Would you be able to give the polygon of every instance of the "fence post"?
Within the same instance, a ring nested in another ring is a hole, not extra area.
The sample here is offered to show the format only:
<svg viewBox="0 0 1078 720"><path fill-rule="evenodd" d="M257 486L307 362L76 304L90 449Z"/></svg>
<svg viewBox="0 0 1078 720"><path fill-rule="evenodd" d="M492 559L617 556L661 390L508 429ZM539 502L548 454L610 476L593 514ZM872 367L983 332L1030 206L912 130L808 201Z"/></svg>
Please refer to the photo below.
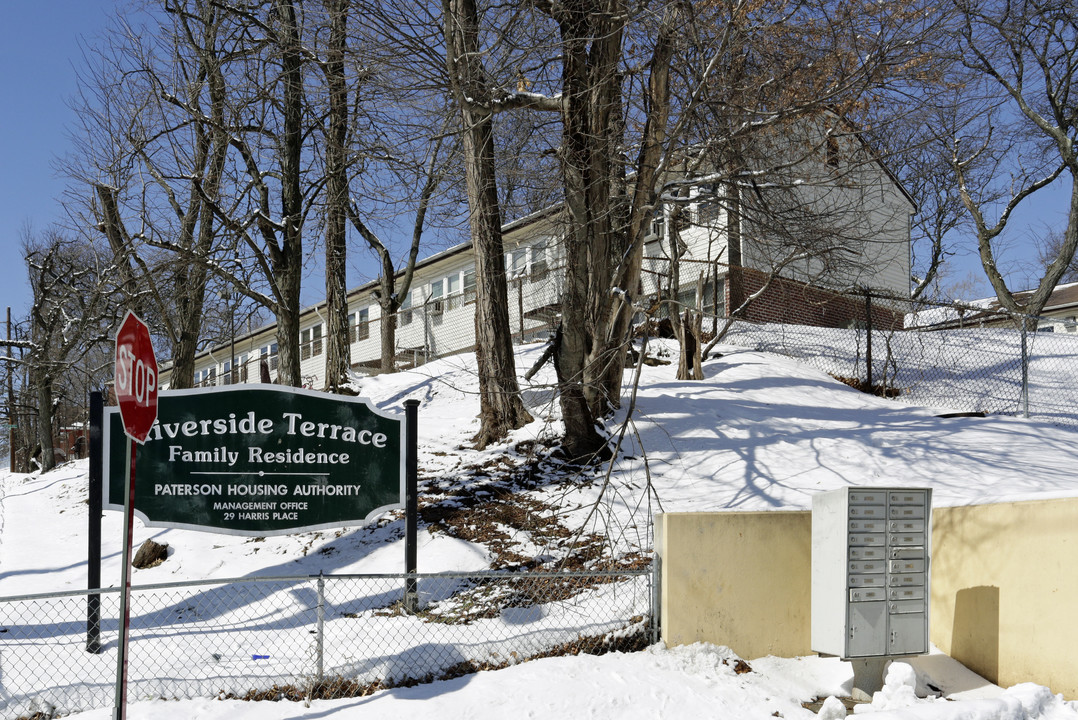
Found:
<svg viewBox="0 0 1078 720"><path fill-rule="evenodd" d="M418 461L418 432L417 425L419 401L415 399L409 399L404 402L406 418L405 425L406 506L405 511L405 571L407 575L403 600L405 613L413 614L418 610L417 574L417 538L418 510L417 487Z"/></svg>
<svg viewBox="0 0 1078 720"><path fill-rule="evenodd" d="M325 609L325 594L324 590L325 586L324 574L321 570L316 584L317 588L317 614L316 637L316 684L321 685L324 680L324 631Z"/></svg>
<svg viewBox="0 0 1078 720"><path fill-rule="evenodd" d="M102 431L103 415L103 394L99 391L90 392L90 418L88 496L87 573L88 589L95 590L101 588L101 522L103 499L103 479L102 475L103 441ZM101 651L101 594L94 592L87 595L86 641L86 652L97 654Z"/></svg>
<svg viewBox="0 0 1078 720"><path fill-rule="evenodd" d="M1028 337L1027 324L1029 321L1029 316L1023 316L1021 327L1021 391L1020 400L1022 408L1023 417L1029 419L1029 402L1028 353L1027 341Z"/></svg>
<svg viewBox="0 0 1078 720"><path fill-rule="evenodd" d="M522 272L518 280L518 316L520 339L520 343L524 344L525 324L524 304L523 291L524 276Z"/></svg>
<svg viewBox="0 0 1078 720"><path fill-rule="evenodd" d="M661 559L657 551L653 556L651 584L651 596L652 612L650 632L651 636L651 644L659 643L660 638L661 594Z"/></svg>
<svg viewBox="0 0 1078 720"><path fill-rule="evenodd" d="M869 289L864 287L865 299L865 317L867 342L866 347L866 364L867 386L864 392L873 393L873 370L872 347L872 314L871 297Z"/></svg>

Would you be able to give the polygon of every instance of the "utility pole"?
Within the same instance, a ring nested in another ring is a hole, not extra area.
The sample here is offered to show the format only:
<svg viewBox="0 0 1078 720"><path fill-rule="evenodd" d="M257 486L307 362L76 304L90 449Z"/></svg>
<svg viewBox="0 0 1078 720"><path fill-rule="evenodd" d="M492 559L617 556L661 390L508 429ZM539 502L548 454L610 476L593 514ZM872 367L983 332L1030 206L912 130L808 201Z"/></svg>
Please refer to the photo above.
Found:
<svg viewBox="0 0 1078 720"><path fill-rule="evenodd" d="M14 425L14 400L12 376L14 372L10 360L7 364L7 412L8 440L10 472L15 473ZM6 317L6 335L8 342L8 352L11 353L11 309L8 305Z"/></svg>

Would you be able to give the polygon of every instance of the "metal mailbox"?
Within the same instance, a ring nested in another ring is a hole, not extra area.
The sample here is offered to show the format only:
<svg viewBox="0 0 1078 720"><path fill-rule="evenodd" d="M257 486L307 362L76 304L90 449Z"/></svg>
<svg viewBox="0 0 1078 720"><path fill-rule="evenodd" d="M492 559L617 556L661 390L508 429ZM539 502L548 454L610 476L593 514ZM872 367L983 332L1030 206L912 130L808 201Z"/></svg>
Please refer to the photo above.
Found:
<svg viewBox="0 0 1078 720"><path fill-rule="evenodd" d="M931 488L844 488L815 495L812 507L812 593L811 646L815 652L850 659L923 654L929 651L929 596L931 516Z"/></svg>

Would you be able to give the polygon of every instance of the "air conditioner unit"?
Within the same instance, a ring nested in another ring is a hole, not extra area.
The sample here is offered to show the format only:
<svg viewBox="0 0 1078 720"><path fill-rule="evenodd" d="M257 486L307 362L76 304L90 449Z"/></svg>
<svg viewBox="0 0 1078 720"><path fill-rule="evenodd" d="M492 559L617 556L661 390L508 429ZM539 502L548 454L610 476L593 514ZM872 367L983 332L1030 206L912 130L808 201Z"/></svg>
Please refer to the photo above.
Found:
<svg viewBox="0 0 1078 720"><path fill-rule="evenodd" d="M430 302L430 314L433 316L441 315L444 311L444 304L442 300L435 300Z"/></svg>

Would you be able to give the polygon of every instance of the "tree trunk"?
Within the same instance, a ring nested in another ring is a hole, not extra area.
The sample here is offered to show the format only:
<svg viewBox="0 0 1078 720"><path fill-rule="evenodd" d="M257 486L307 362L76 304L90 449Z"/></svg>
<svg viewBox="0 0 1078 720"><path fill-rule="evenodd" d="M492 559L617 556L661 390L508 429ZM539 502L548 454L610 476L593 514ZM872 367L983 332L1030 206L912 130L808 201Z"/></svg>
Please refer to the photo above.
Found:
<svg viewBox="0 0 1078 720"><path fill-rule="evenodd" d="M563 62L562 92L566 99L563 121L561 160L567 209L566 256L566 281L562 302L562 336L556 359L559 376L559 400L565 425L564 450L572 458L583 458L593 455L605 445L595 426L602 409L590 402L595 395L587 385L587 365L595 339L592 333L596 327L594 292L609 262L606 253L610 216L600 217L609 202L609 177L596 176L595 153L605 154L607 132L596 137L592 100L597 90L591 87L588 46L594 30L588 20L590 6L577 2L564 6L557 16L562 38Z"/></svg>
<svg viewBox="0 0 1078 720"><path fill-rule="evenodd" d="M201 258L209 255L217 238L217 220L212 207L206 198L218 198L228 151L229 138L225 130L225 82L215 51L218 24L214 19L214 9L206 8L206 30L201 65L206 78L210 96L212 123L198 123L200 144L198 167L205 167L205 175L201 187L193 186L190 193L189 216L198 220L198 236L193 248L194 254ZM172 345L172 369L169 380L169 389L184 389L194 387L195 360L201 335L208 271L205 265L196 262L190 264L177 279L175 288L178 298L179 311L175 326L176 335Z"/></svg>
<svg viewBox="0 0 1078 720"><path fill-rule="evenodd" d="M704 276L702 272L698 279L695 297L695 308L685 308L680 314L674 313L671 319L675 334L679 342L679 365L676 378L680 380L702 380L704 376L702 365L702 311Z"/></svg>
<svg viewBox="0 0 1078 720"><path fill-rule="evenodd" d="M380 372L385 373L391 373L396 370L395 363L395 340L398 317L395 303L383 301L381 305L380 350Z"/></svg>
<svg viewBox="0 0 1078 720"><path fill-rule="evenodd" d="M284 86L282 101L284 127L278 150L281 175L281 212L284 228L279 247L275 242L269 246L277 297L277 335L279 351L278 381L298 388L302 384L299 360L299 344L300 294L302 270L302 209L303 197L300 189L302 150L302 118L304 99L302 72L303 59L294 5L289 0L277 0L275 5L280 25L278 42L281 53L282 79Z"/></svg>
<svg viewBox="0 0 1078 720"><path fill-rule="evenodd" d="M327 178L326 185L325 273L327 306L326 361L326 390L336 392L341 385L348 382L351 367L346 273L346 227L348 198L347 158L348 124L348 90L345 78L344 60L346 40L347 0L326 0L325 5L330 21L330 37L325 67L329 98L329 128L325 150Z"/></svg>
<svg viewBox="0 0 1078 720"><path fill-rule="evenodd" d="M521 399L516 374L508 312L508 298L501 231L501 220L494 164L493 119L488 108L483 108L483 101L490 96L482 81L482 69L478 65L478 10L473 0L443 0L447 54L447 69L461 111L466 185L470 209L469 219L476 264L476 350L480 387L480 430L474 440L480 449L532 420Z"/></svg>
<svg viewBox="0 0 1078 720"><path fill-rule="evenodd" d="M37 421L37 439L41 449L41 458L40 463L42 472L47 472L56 467L53 432L53 407L54 399L52 387L53 380L49 372L41 368L37 368L31 373L37 376L33 382L36 392L38 416Z"/></svg>
<svg viewBox="0 0 1078 720"><path fill-rule="evenodd" d="M464 143L468 196L471 204L470 223L476 263L476 350L480 388L480 430L474 440L480 449L533 420L521 400L516 374L508 309L508 299L499 207L494 176L493 124L490 116L479 122L470 111L464 110L465 124L472 129L465 132Z"/></svg>
<svg viewBox="0 0 1078 720"><path fill-rule="evenodd" d="M566 431L565 445L572 456L586 455L598 449L603 441L594 428L595 420L619 405L625 355L631 333L632 305L639 288L644 240L655 204L655 188L664 148L669 107L669 66L673 51L678 11L674 5L666 10L649 66L648 109L631 200L624 197L624 165L620 159L624 141L620 64L623 55L624 11L612 11L603 3L578 0L554 7L551 11L560 26L563 61L563 94L566 99L563 121L562 162L569 227L566 238L568 274L563 304L564 336L558 360L566 375L559 388ZM624 291L615 296L610 292L616 288Z"/></svg>

